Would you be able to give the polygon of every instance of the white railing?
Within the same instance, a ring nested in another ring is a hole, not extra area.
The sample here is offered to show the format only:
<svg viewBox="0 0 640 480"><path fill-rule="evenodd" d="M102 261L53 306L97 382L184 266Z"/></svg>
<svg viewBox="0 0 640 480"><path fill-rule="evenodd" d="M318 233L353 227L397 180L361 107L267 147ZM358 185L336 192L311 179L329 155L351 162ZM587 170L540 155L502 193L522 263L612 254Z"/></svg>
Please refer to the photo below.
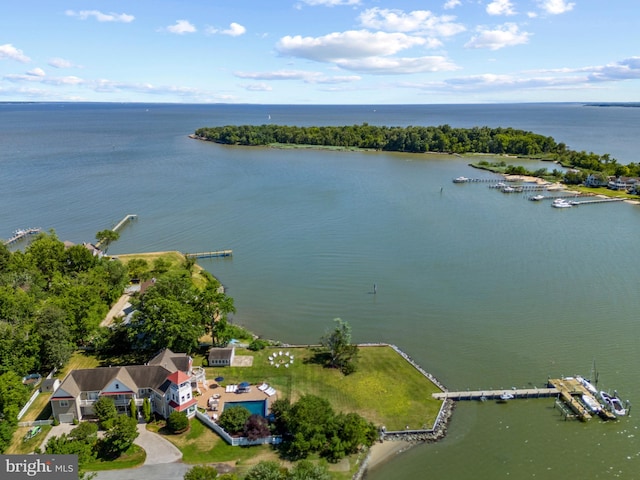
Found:
<svg viewBox="0 0 640 480"><path fill-rule="evenodd" d="M224 429L211 420L207 415L197 411L196 416L201 422L216 432L228 443L233 446L251 446L265 444L279 444L282 440L280 436L269 436L251 441L244 437L233 437L227 433Z"/></svg>

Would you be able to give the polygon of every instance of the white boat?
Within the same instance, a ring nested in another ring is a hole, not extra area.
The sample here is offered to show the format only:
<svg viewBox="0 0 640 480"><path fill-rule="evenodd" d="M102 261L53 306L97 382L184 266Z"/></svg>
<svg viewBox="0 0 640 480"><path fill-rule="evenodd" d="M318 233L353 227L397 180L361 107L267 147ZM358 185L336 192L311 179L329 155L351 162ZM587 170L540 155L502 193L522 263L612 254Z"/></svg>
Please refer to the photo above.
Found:
<svg viewBox="0 0 640 480"><path fill-rule="evenodd" d="M575 378L580 382L583 387L593 395L596 395L598 392L596 388L591 382L580 376L576 376Z"/></svg>
<svg viewBox="0 0 640 480"><path fill-rule="evenodd" d="M504 393L500 395L500 400L501 402L505 402L509 400L514 399L515 397L514 395L508 392L504 392Z"/></svg>
<svg viewBox="0 0 640 480"><path fill-rule="evenodd" d="M586 394L583 394L581 398L586 407L593 413L597 413L601 411L602 409L601 405L597 402L597 400L590 395Z"/></svg>
<svg viewBox="0 0 640 480"><path fill-rule="evenodd" d="M504 186L501 191L504 193L512 193L516 192L516 189L514 187L508 186Z"/></svg>
<svg viewBox="0 0 640 480"><path fill-rule="evenodd" d="M559 198L560 199L555 199L552 203L552 207L557 208L571 208L572 206L570 203L563 199Z"/></svg>
<svg viewBox="0 0 640 480"><path fill-rule="evenodd" d="M624 416L627 414L627 410L624 407L620 398L615 395L611 395L604 391L600 391L599 394L606 407L616 416Z"/></svg>
<svg viewBox="0 0 640 480"><path fill-rule="evenodd" d="M470 179L466 177L462 176L456 178L452 181L455 183L464 183L469 182Z"/></svg>
<svg viewBox="0 0 640 480"><path fill-rule="evenodd" d="M545 198L544 195L539 194L531 197L530 196L530 200L535 201L540 201L544 199Z"/></svg>

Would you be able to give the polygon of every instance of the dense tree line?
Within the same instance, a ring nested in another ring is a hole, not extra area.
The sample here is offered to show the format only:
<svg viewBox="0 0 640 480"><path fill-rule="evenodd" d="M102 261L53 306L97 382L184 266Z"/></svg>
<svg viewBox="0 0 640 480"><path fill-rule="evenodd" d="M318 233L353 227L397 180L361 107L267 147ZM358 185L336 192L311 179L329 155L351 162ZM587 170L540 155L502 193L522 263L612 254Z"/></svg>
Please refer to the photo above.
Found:
<svg viewBox="0 0 640 480"><path fill-rule="evenodd" d="M295 460L303 459L313 454L317 454L331 462L335 462L348 455L356 453L363 447L371 447L379 435L376 426L356 413L336 413L326 399L312 395L304 395L293 404L286 399L276 400L271 407L275 432L283 436L282 452L285 457Z"/></svg>
<svg viewBox="0 0 640 480"><path fill-rule="evenodd" d="M434 126L418 126L400 127L374 126L364 123L360 125L342 126L303 127L268 124L258 126L242 125L196 129L195 136L219 143L238 145L301 144L323 146L333 146L416 153L427 152L510 154L524 155L538 155L556 153L562 153L566 148L564 144L559 144L552 138L530 132L509 128L474 127L469 129L453 128L448 125Z"/></svg>
<svg viewBox="0 0 640 480"><path fill-rule="evenodd" d="M466 153L514 155L543 158L556 161L566 167L579 169L585 174L599 172L607 176L640 176L640 163L620 164L608 154L601 155L568 149L564 143L558 143L551 137L511 128L493 127L454 128L448 125L434 126L416 126L400 127L374 126L364 123L360 125L342 126L303 127L279 125L232 125L197 129L195 135L199 138L223 144L256 146L278 144L329 146L415 153L432 152L462 154Z"/></svg>
<svg viewBox="0 0 640 480"><path fill-rule="evenodd" d="M90 250L81 245L67 246L52 232L39 234L24 251L10 252L5 245L0 244L0 373L13 372L21 376L34 372L43 372L65 364L74 350L79 346L86 345L97 330L113 302L119 297L128 281L127 269L120 262L94 256Z"/></svg>

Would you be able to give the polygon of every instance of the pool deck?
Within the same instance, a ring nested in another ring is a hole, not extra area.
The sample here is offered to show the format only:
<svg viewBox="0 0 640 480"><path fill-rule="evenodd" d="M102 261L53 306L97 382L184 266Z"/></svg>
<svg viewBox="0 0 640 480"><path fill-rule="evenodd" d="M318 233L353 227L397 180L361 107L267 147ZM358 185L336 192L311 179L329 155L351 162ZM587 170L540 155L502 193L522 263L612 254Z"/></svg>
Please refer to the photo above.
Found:
<svg viewBox="0 0 640 480"><path fill-rule="evenodd" d="M267 408L269 408L270 404L279 398L279 391L270 397L264 392L258 389L258 384L250 386L250 391L241 393L229 392L225 392L225 385L218 385L213 381L209 386L205 388L201 383L197 384L202 394L197 397L198 401L198 407L204 408L208 416L215 419L214 414L220 415L224 408L225 402L256 401L263 401L268 399ZM214 411L209 408L209 400L213 397L217 402L217 407Z"/></svg>

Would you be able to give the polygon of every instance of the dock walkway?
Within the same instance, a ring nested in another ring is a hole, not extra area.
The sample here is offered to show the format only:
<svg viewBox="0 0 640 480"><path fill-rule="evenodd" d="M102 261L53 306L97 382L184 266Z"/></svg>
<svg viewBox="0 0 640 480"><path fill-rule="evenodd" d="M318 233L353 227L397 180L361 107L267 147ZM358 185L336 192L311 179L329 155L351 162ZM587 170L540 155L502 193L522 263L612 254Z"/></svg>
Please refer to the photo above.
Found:
<svg viewBox="0 0 640 480"><path fill-rule="evenodd" d="M432 394L434 398L441 400L451 399L454 400L470 400L493 399L498 399L505 393L513 395L514 398L540 398L556 396L561 392L556 387L546 387L544 388L514 389L490 390L462 391L446 392L440 392Z"/></svg>
<svg viewBox="0 0 640 480"><path fill-rule="evenodd" d="M10 245L30 235L34 235L41 232L43 230L40 228L29 228L22 230L17 230L8 240L4 241L4 245Z"/></svg>
<svg viewBox="0 0 640 480"><path fill-rule="evenodd" d="M226 257L233 256L233 250L217 250L219 251L214 251L194 253L184 253L185 257L200 258Z"/></svg>

